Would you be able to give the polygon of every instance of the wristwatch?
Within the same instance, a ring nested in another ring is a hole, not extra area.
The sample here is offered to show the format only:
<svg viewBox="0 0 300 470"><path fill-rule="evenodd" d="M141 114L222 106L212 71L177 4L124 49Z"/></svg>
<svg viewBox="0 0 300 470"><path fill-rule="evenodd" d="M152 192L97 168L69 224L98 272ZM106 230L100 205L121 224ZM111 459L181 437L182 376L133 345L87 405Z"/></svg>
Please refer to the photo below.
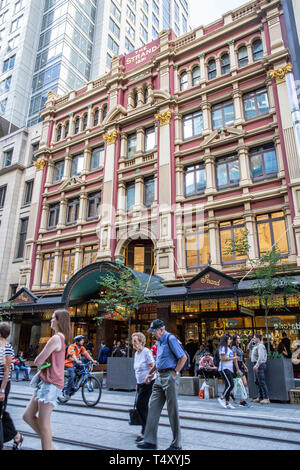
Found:
<svg viewBox="0 0 300 470"><path fill-rule="evenodd" d="M179 375L180 377L180 372L179 371L175 371L176 373L177 378Z"/></svg>
<svg viewBox="0 0 300 470"><path fill-rule="evenodd" d="M0 389L0 393L5 393L5 389Z"/></svg>

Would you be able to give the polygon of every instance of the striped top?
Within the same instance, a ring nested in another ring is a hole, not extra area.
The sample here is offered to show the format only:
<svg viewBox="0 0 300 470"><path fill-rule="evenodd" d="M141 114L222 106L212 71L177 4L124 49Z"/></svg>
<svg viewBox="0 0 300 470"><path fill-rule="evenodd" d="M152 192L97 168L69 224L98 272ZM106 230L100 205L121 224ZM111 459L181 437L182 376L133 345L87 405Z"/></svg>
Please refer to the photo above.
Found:
<svg viewBox="0 0 300 470"><path fill-rule="evenodd" d="M0 381L1 383L4 377L4 372L5 358L6 356L10 356L13 358L15 355L13 347L9 344L4 345L6 346L0 347ZM12 379L11 378L11 374L12 366L10 369L8 380Z"/></svg>

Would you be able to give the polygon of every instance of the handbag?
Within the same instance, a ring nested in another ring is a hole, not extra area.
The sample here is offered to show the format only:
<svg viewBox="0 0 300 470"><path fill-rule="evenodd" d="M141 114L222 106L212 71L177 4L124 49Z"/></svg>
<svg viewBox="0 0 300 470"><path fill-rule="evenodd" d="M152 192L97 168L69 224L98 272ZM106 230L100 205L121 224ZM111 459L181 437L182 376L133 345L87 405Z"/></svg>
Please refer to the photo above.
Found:
<svg viewBox="0 0 300 470"><path fill-rule="evenodd" d="M136 407L137 395L136 395L134 404L134 408L130 409L129 410L129 425L142 425L143 423L140 415Z"/></svg>

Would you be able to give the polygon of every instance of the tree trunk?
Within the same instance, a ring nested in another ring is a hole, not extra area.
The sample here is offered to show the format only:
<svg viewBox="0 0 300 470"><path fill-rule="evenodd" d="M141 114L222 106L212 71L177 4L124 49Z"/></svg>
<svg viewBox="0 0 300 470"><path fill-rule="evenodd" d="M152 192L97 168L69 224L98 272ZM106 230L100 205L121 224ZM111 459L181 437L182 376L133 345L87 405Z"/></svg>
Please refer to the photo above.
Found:
<svg viewBox="0 0 300 470"><path fill-rule="evenodd" d="M129 357L130 345L130 333L131 319L131 315L129 315L128 322L128 346L127 357Z"/></svg>
<svg viewBox="0 0 300 470"><path fill-rule="evenodd" d="M268 328L268 308L265 308L265 324L266 328L267 344L267 352L269 355L270 351L270 342Z"/></svg>

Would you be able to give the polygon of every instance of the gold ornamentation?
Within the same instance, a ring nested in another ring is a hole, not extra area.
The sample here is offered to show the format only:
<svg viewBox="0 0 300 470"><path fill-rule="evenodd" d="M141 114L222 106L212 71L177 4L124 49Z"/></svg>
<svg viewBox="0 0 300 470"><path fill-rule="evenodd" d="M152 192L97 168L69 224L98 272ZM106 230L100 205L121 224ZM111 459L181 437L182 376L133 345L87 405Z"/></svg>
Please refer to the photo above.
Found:
<svg viewBox="0 0 300 470"><path fill-rule="evenodd" d="M46 163L46 159L44 158L40 158L40 159L34 162L34 165L37 169L37 171L43 170Z"/></svg>
<svg viewBox="0 0 300 470"><path fill-rule="evenodd" d="M107 134L104 134L103 138L107 143L107 145L115 144L115 143L117 139L117 135L118 135L116 130L113 131Z"/></svg>
<svg viewBox="0 0 300 470"><path fill-rule="evenodd" d="M170 121L172 114L172 110L168 110L160 114L156 114L155 117L155 119L160 121L160 125L162 126L166 125L170 123Z"/></svg>
<svg viewBox="0 0 300 470"><path fill-rule="evenodd" d="M292 72L292 65L293 64L289 63L288 64L278 69L269 71L268 73L270 77L275 79L277 84L279 84L285 82L285 77L288 73Z"/></svg>

